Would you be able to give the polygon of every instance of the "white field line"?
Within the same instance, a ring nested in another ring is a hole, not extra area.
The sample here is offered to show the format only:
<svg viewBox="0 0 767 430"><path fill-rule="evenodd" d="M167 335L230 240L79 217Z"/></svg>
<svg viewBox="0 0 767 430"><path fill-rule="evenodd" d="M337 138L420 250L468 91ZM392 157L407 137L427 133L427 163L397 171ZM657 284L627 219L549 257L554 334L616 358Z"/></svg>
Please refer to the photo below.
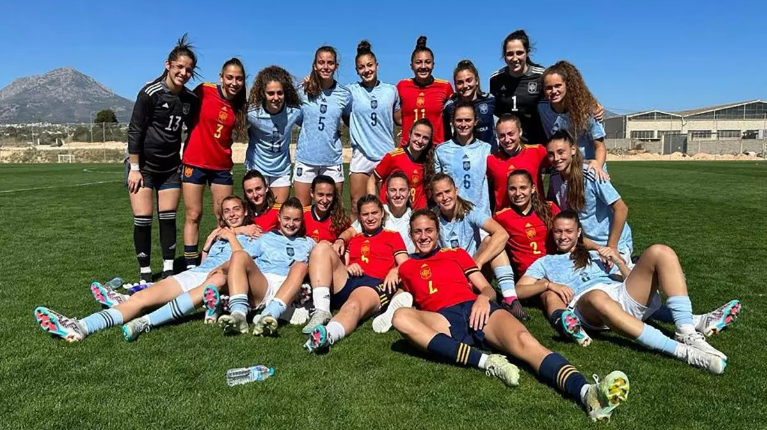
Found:
<svg viewBox="0 0 767 430"><path fill-rule="evenodd" d="M66 188L87 186L101 184L119 182L124 182L121 180L111 180L107 181L99 181L68 185L50 186L38 187L19 189L8 190L4 190L0 191L0 194L5 194L19 192L32 191L50 189Z"/></svg>

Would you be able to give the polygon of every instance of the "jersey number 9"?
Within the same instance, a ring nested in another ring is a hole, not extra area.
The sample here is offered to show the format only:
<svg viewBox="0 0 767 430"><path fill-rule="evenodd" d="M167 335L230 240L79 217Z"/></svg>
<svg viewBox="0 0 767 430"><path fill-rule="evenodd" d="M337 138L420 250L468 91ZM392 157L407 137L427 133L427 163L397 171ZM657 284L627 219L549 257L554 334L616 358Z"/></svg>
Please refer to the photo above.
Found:
<svg viewBox="0 0 767 430"><path fill-rule="evenodd" d="M377 114L376 112L372 112L370 115L371 121L371 126L376 126L377 124Z"/></svg>

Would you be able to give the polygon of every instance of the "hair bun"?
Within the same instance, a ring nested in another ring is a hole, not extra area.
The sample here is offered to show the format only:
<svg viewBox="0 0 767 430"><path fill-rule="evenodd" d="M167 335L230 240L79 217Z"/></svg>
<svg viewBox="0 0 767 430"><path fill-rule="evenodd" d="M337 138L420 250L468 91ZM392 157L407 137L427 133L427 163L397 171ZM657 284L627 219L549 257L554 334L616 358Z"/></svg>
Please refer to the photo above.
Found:
<svg viewBox="0 0 767 430"><path fill-rule="evenodd" d="M371 52L371 46L370 42L366 40L363 40L358 44L357 49L357 54L359 55Z"/></svg>
<svg viewBox="0 0 767 430"><path fill-rule="evenodd" d="M416 48L425 48L427 43L427 37L425 36L420 36L417 40L416 44Z"/></svg>

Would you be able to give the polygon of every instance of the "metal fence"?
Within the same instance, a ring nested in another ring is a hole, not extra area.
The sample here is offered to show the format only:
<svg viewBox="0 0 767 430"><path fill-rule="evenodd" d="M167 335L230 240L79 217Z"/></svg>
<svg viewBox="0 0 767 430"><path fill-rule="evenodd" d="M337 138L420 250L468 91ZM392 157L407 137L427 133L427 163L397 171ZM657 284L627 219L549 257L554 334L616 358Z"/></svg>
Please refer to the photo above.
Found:
<svg viewBox="0 0 767 430"><path fill-rule="evenodd" d="M737 139L705 140L701 139L687 140L680 142L675 141L672 137L666 136L670 139L658 140L622 139L605 139L607 151L614 153L627 153L631 151L640 151L664 155L679 152L691 155L702 153L717 155L732 155L748 153L767 159L767 140L761 139Z"/></svg>

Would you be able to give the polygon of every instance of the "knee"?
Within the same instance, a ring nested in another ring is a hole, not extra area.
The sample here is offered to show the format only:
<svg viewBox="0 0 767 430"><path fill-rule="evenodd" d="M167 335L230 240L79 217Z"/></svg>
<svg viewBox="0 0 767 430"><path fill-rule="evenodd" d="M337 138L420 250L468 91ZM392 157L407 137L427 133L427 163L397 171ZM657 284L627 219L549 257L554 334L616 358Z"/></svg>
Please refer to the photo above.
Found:
<svg viewBox="0 0 767 430"><path fill-rule="evenodd" d="M329 243L325 241L321 241L321 242L314 246L310 254L310 262L312 258L317 259L318 255L319 256L329 255L326 253L330 252L334 253L334 251Z"/></svg>
<svg viewBox="0 0 767 430"><path fill-rule="evenodd" d="M242 250L237 250L232 253L231 260L233 264L236 263L243 263L247 262L253 258L246 251Z"/></svg>
<svg viewBox="0 0 767 430"><path fill-rule="evenodd" d="M582 300L586 302L590 306L596 310L599 314L603 315L607 314L610 308L614 303L614 302L605 292L601 291L593 291L586 295Z"/></svg>
<svg viewBox="0 0 767 430"><path fill-rule="evenodd" d="M401 333L406 333L411 325L413 318L415 310L411 308L400 308L395 311L392 320L392 324L397 331Z"/></svg>
<svg viewBox="0 0 767 430"><path fill-rule="evenodd" d="M191 224L199 224L201 220L202 216L202 210L197 208L185 208L185 222Z"/></svg>
<svg viewBox="0 0 767 430"><path fill-rule="evenodd" d="M535 348L540 347L539 342L526 330L521 330L514 336L515 344L516 346L524 350L529 350Z"/></svg>
<svg viewBox="0 0 767 430"><path fill-rule="evenodd" d="M348 300L343 306L341 310L343 312L358 316L361 316L362 311L362 307L361 303L357 300Z"/></svg>
<svg viewBox="0 0 767 430"><path fill-rule="evenodd" d="M666 245L660 244L654 244L649 247L644 253L650 256L657 260L665 260L674 259L678 260L678 256L672 248Z"/></svg>

